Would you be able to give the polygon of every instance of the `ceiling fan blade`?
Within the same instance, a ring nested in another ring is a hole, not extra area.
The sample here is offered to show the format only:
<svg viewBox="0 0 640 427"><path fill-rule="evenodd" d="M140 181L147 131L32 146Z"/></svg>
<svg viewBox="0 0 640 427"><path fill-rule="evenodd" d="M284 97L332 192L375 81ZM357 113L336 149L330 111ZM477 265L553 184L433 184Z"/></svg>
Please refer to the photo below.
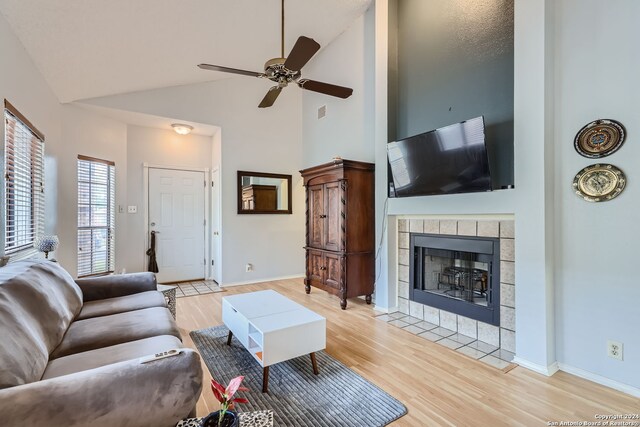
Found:
<svg viewBox="0 0 640 427"><path fill-rule="evenodd" d="M300 71L303 66L311 59L320 48L320 45L315 40L301 35L296 42L285 62L284 67L292 71Z"/></svg>
<svg viewBox="0 0 640 427"><path fill-rule="evenodd" d="M199 64L198 67L205 70L224 72L243 75L257 77L261 77L264 75L261 73L255 72L238 69L220 66L208 64Z"/></svg>
<svg viewBox="0 0 640 427"><path fill-rule="evenodd" d="M259 105L259 108L262 108L271 107L274 103L282 90L282 87L276 86L272 86L269 90Z"/></svg>
<svg viewBox="0 0 640 427"><path fill-rule="evenodd" d="M328 95L345 99L351 96L353 92L353 89L345 87L339 86L317 81L306 79L302 79L298 81L298 85L303 89L325 94Z"/></svg>

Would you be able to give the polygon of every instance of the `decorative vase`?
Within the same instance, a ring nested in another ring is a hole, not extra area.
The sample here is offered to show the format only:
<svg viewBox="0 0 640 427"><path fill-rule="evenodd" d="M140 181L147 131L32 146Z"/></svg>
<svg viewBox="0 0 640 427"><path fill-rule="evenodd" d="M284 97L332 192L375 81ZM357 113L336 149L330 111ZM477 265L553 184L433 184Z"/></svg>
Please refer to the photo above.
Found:
<svg viewBox="0 0 640 427"><path fill-rule="evenodd" d="M232 411L226 411L222 420L222 424L218 424L220 415L220 410L212 413L205 417L202 421L202 427L240 427L239 418L237 413Z"/></svg>
<svg viewBox="0 0 640 427"><path fill-rule="evenodd" d="M58 235L43 235L41 236L37 236L34 240L33 246L39 251L44 253L47 260L49 252L55 251L58 247L59 243Z"/></svg>

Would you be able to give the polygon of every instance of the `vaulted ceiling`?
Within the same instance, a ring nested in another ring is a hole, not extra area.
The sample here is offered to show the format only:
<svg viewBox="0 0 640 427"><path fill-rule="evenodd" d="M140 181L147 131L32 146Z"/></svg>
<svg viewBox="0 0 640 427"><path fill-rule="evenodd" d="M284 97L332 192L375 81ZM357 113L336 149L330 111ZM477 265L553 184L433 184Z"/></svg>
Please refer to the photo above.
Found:
<svg viewBox="0 0 640 427"><path fill-rule="evenodd" d="M60 100L66 102L121 93L229 78L228 74L200 70L195 65L202 62L262 72L265 60L280 56L280 0L0 0L0 11L24 46ZM372 0L286 0L285 55L289 52L298 36L307 35L325 46L342 32L367 9Z"/></svg>

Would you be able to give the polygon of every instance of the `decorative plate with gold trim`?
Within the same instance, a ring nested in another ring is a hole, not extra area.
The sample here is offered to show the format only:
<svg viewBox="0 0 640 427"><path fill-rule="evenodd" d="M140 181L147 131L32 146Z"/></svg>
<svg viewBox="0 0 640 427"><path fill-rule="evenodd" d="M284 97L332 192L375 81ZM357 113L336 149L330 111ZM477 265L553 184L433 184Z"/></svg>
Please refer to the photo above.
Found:
<svg viewBox="0 0 640 427"><path fill-rule="evenodd" d="M623 172L618 168L610 164L596 164L584 168L576 175L573 181L573 189L577 195L587 201L596 202L608 201L618 196L624 190L626 183L626 178Z"/></svg>
<svg viewBox="0 0 640 427"><path fill-rule="evenodd" d="M606 119L601 119L592 122L583 127L576 135L574 142L574 146L577 152L581 155L588 158L601 158L612 154L622 146L625 140L626 132L624 126L618 121Z"/></svg>

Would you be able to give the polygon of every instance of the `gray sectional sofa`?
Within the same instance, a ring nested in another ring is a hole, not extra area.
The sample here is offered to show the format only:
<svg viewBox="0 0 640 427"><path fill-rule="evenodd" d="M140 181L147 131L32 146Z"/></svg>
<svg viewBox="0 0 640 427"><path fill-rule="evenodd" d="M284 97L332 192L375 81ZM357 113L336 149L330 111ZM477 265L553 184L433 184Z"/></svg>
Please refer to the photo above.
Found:
<svg viewBox="0 0 640 427"><path fill-rule="evenodd" d="M75 280L57 263L44 260L17 261L0 269L0 424L4 426L74 426L168 427L193 413L202 388L202 368L198 354L182 345L178 328L166 306L163 295L156 290L155 277L151 272ZM179 355L143 363L140 358L172 349L181 349Z"/></svg>

